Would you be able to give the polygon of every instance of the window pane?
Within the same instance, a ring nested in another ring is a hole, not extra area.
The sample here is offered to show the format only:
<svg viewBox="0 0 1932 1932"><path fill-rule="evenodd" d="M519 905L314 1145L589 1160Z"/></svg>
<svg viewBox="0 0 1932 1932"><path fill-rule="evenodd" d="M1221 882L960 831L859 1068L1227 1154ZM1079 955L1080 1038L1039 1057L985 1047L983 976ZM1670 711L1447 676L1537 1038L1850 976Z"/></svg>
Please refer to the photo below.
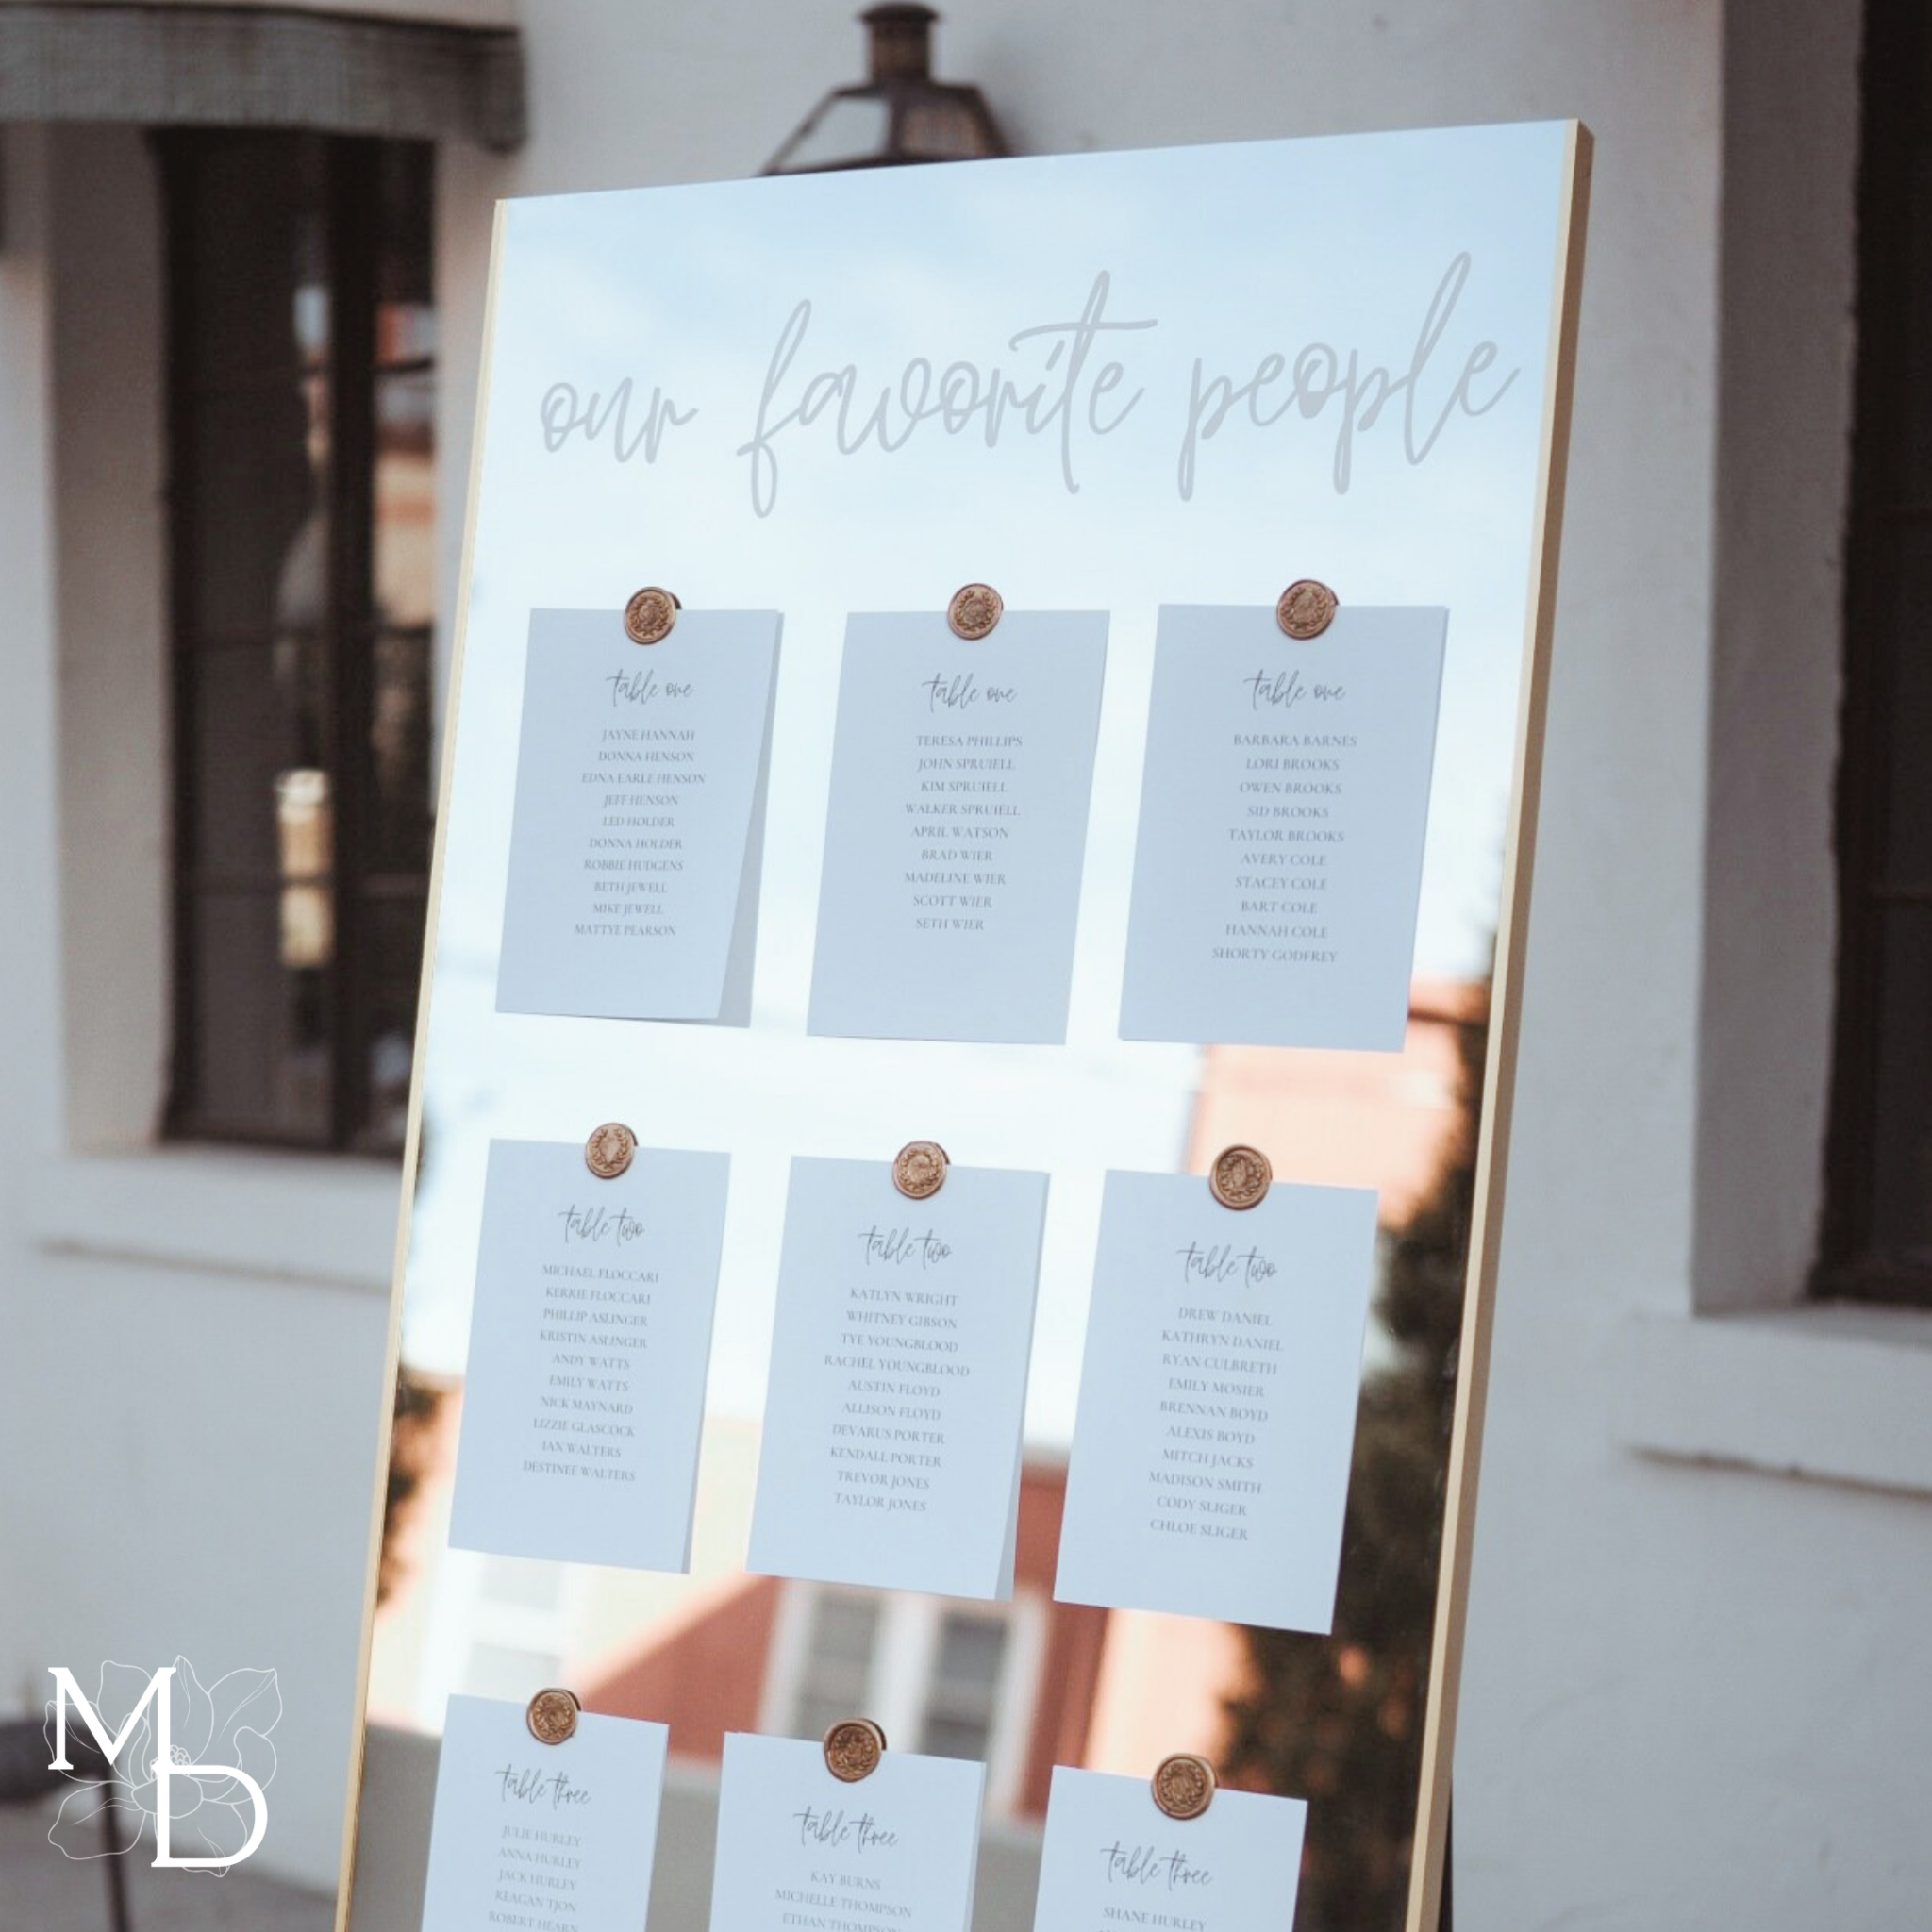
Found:
<svg viewBox="0 0 1932 1932"><path fill-rule="evenodd" d="M304 1139L315 1144L388 1151L400 1143L406 1108L431 834L430 705L434 570L434 318L430 250L432 147L282 131L175 130L158 136L168 191L172 555L176 621L177 918L182 930L174 1125L191 1133Z"/></svg>
<svg viewBox="0 0 1932 1932"><path fill-rule="evenodd" d="M403 894L365 894L360 947L366 968L368 1124L358 1144L370 1152L400 1149L405 1136L415 1020L421 974L427 891L419 887Z"/></svg>
<svg viewBox="0 0 1932 1932"><path fill-rule="evenodd" d="M789 1735L805 1740L821 1740L833 1725L858 1713L863 1701L863 1686L858 1690L848 1695L802 1694Z"/></svg>
<svg viewBox="0 0 1932 1932"><path fill-rule="evenodd" d="M256 647L197 653L190 670L192 715L188 758L176 780L190 791L193 871L196 876L270 884L276 871L276 775L289 768L317 762L317 716L299 652Z"/></svg>
<svg viewBox="0 0 1932 1932"><path fill-rule="evenodd" d="M788 170L805 170L826 167L876 155L885 147L891 133L891 110L883 100L854 100L837 96L779 157Z"/></svg>
<svg viewBox="0 0 1932 1932"><path fill-rule="evenodd" d="M1887 886L1932 891L1932 520L1921 510L1920 519L1901 527L1886 559L1884 591L1888 635L1881 674L1885 684L1885 730L1889 767L1886 795L1880 820L1883 837L1879 876ZM1922 412L1932 424L1932 406ZM1932 1004L1932 982L1924 991Z"/></svg>
<svg viewBox="0 0 1932 1932"><path fill-rule="evenodd" d="M326 385L320 375L264 384L243 391L198 396L177 444L177 498L192 516L177 532L178 591L191 641L239 641L320 627L327 619Z"/></svg>
<svg viewBox="0 0 1932 1932"><path fill-rule="evenodd" d="M997 1682L1008 1633L1004 1622L951 1611L943 1620L936 1677L941 1685L981 1693L990 1698Z"/></svg>
<svg viewBox="0 0 1932 1932"><path fill-rule="evenodd" d="M372 791L369 806L367 845L362 869L367 875L396 874L425 878L432 821L430 633L426 630L379 633L369 645L373 657L367 762Z"/></svg>
<svg viewBox="0 0 1932 1932"><path fill-rule="evenodd" d="M431 274L434 149L432 142L384 142L378 150L377 189L382 246L377 274L379 299L385 308L415 310L426 315L433 299Z"/></svg>
<svg viewBox="0 0 1932 1932"><path fill-rule="evenodd" d="M321 972L283 967L281 895L272 888L266 891L200 893L184 908L194 962L191 1065L183 1070L192 1117L223 1131L315 1140L326 1134L330 1114L325 994Z"/></svg>
<svg viewBox="0 0 1932 1932"><path fill-rule="evenodd" d="M985 1761L991 1732L990 1719L951 1718L928 1716L920 1748L927 1756Z"/></svg>
<svg viewBox="0 0 1932 1932"><path fill-rule="evenodd" d="M273 375L286 379L326 354L330 332L325 201L325 144L317 137L274 132L235 132L174 140L169 151L184 194L170 239L176 273L191 306L190 326L175 348L178 372L196 387L227 386Z"/></svg>
<svg viewBox="0 0 1932 1932"><path fill-rule="evenodd" d="M376 378L376 471L374 488L375 613L379 623L394 626L428 625L434 618L435 563L433 408L435 377L427 369L382 375Z"/></svg>
<svg viewBox="0 0 1932 1932"><path fill-rule="evenodd" d="M951 1610L942 1617L920 1747L930 1755L984 1759L990 1745L1008 1631L1005 1619Z"/></svg>
<svg viewBox="0 0 1932 1932"><path fill-rule="evenodd" d="M336 902L333 871L334 820L330 782L326 770L299 766L278 773L275 781L278 858L280 879L280 960L285 968L325 968L333 962L336 950Z"/></svg>
<svg viewBox="0 0 1932 1932"><path fill-rule="evenodd" d="M434 614L434 500L433 490L436 325L432 298L430 219L433 203L433 148L426 144L397 144L383 149L379 171L379 244L375 353L378 374L375 387L375 601L378 621L394 626L428 625Z"/></svg>
<svg viewBox="0 0 1932 1932"><path fill-rule="evenodd" d="M1878 1065L1874 1094L1873 1247L1932 1274L1932 1084L1924 1075L1932 1066L1932 903L1893 907L1885 920L1879 954L1878 1028L1887 1049Z"/></svg>
<svg viewBox="0 0 1932 1932"><path fill-rule="evenodd" d="M806 1654L791 1727L795 1736L818 1738L836 1722L862 1713L870 1691L873 1656L879 1631L880 1607L875 1600L823 1590L813 1596Z"/></svg>
<svg viewBox="0 0 1932 1932"><path fill-rule="evenodd" d="M815 1602L810 1647L810 1668L815 1671L836 1665L869 1665L877 1628L879 1610L875 1601L823 1591Z"/></svg>
<svg viewBox="0 0 1932 1932"><path fill-rule="evenodd" d="M1915 152L1894 166L1899 166L1901 219L1896 232L1887 234L1880 245L1896 250L1900 318L1906 341L1923 344L1932 327L1932 144L1921 125ZM1932 494L1932 409L1926 407L1932 375L1923 359L1906 374L1904 390L1912 406L1903 413L1901 484L1920 501ZM1927 89L1932 89L1932 36L1919 32L1921 67L1912 111L1922 118Z"/></svg>
<svg viewBox="0 0 1932 1932"><path fill-rule="evenodd" d="M1924 749L1932 727L1932 125L1923 108L1932 74L1932 26L1924 8L1890 5L1868 9L1862 80L1863 124L1858 185L1857 380L1846 562L1846 621L1838 841L1840 908L1836 1045L1819 1291L1932 1303L1932 761Z"/></svg>
<svg viewBox="0 0 1932 1932"><path fill-rule="evenodd" d="M188 669L192 711L187 763L176 781L192 790L192 865L198 879L245 879L259 886L271 883L278 869L278 778L288 770L319 766L322 758L323 671L317 649L290 641L194 653Z"/></svg>

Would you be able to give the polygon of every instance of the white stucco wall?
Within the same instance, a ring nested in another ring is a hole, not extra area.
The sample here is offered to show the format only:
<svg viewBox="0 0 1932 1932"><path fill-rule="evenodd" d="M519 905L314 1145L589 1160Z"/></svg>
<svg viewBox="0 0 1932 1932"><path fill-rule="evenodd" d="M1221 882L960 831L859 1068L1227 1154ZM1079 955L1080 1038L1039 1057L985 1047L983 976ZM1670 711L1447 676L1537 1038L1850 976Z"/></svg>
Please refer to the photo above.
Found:
<svg viewBox="0 0 1932 1932"><path fill-rule="evenodd" d="M1921 1823L1932 1774L1932 1685L1905 1661L1932 1572L1924 1321L1905 1314L1709 1319L1715 1310L1774 1310L1802 1297L1817 1238L1834 937L1830 834L1850 338L1857 7L1831 1L1735 10L1721 48L1724 137L1720 260L1676 265L1686 302L1641 332L1623 321L1644 270L1591 251L1542 841L1524 1018L1524 1053L1457 1770L1457 1900L1476 1924L1897 1926L1923 1922L1932 1880ZM1667 414L1707 411L1721 401L1716 459L1676 474ZM1708 586L1703 621L1653 601L1657 574ZM1718 76L1707 69L1684 126L1703 145ZM1645 193L1654 223L1673 220L1667 166ZM1715 342L1704 314L1711 268L1720 298ZM1621 441L1634 465L1613 481L1605 462Z"/></svg>
<svg viewBox="0 0 1932 1932"><path fill-rule="evenodd" d="M167 601L155 591L164 581L165 472L161 383L162 242L157 186L141 132L126 128L51 132L52 341L58 431L54 455L60 675L58 829L62 851L59 950L64 987L65 1110L70 1145L92 1150L146 1146L156 1137L166 1095L170 983L151 963L168 956L169 737L154 727L170 707Z"/></svg>
<svg viewBox="0 0 1932 1932"><path fill-rule="evenodd" d="M264 1865L320 1888L334 1883L374 1457L396 1176L382 1165L151 1147L165 1082L167 772L158 263L153 182L135 129L5 129L6 225L0 253L0 877L9 916L0 924L0 1709L36 1708L48 1693L47 1666L66 1663L89 1686L103 1658L156 1667L184 1654L206 1678L242 1665L276 1668L286 1701Z"/></svg>
<svg viewBox="0 0 1932 1932"><path fill-rule="evenodd" d="M1521 1083L1456 1787L1457 1905L1471 1926L1852 1928L1920 1924L1932 1885L1921 1818L1932 1777L1932 1681L1917 1664L1932 1565L1924 1324L1692 1319L1694 1308L1778 1307L1799 1291L1816 1215L1832 944L1828 840L1852 168L1853 0L1789 0L1740 11L1727 37L1717 1L1441 0L1401 8L958 0L938 37L940 72L981 84L1016 145L1030 152L1576 113L1599 140ZM0 1697L49 1661L158 1653L279 1666L291 1705L268 1863L322 1883L332 1872L393 1182L355 1165L115 1147L155 1104L163 961L146 831L115 820L161 780L152 717L159 632L141 613L157 539L146 459L101 469L102 437L138 414L153 302L89 269L90 219L141 255L139 208L102 201L140 161L129 137L75 129L55 142L8 130L0 275L1 885L15 917L0 927L0 1550L50 1549L50 1564L0 1566ZM862 55L849 0L641 9L625 0L525 0L532 143L517 158L445 152L439 186L445 592L453 588L490 220L495 195L750 173ZM24 1474L67 1408L60 1348L89 1379L102 1426L52 1477ZM49 349L48 223L68 299L92 334ZM57 873L92 880L108 842L124 890L57 891ZM93 757L115 775L112 812L86 777Z"/></svg>

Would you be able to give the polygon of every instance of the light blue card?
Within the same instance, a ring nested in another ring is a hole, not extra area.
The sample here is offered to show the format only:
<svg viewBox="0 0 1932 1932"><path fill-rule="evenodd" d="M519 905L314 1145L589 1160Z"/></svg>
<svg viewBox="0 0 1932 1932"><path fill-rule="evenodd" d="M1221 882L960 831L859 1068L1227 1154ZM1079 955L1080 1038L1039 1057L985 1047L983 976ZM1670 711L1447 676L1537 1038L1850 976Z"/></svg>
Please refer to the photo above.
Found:
<svg viewBox="0 0 1932 1932"><path fill-rule="evenodd" d="M972 1916L984 1780L982 1764L887 1749L869 1776L843 1783L827 1769L821 1743L729 1732L724 1742L709 1932L773 1932L781 1927L891 1926L902 1932L967 1932Z"/></svg>
<svg viewBox="0 0 1932 1932"><path fill-rule="evenodd" d="M699 1441L726 1200L729 1158L725 1154L638 1148L625 1174L606 1181L590 1174L580 1145L495 1140L491 1142L449 1538L452 1545L509 1555L671 1572L688 1569Z"/></svg>
<svg viewBox="0 0 1932 1932"><path fill-rule="evenodd" d="M916 1202L895 1191L891 1163L797 1157L791 1167L773 1349L747 1567L798 1578L987 1599L1010 1597L1024 1397L1047 1188L1045 1174L952 1166L939 1192Z"/></svg>
<svg viewBox="0 0 1932 1932"><path fill-rule="evenodd" d="M747 1023L779 619L775 612L681 611L671 634L652 647L633 644L615 612L540 609L531 615L496 1002L499 1012Z"/></svg>
<svg viewBox="0 0 1932 1932"><path fill-rule="evenodd" d="M1105 612L1007 612L989 637L970 643L954 635L942 614L862 614L848 618L841 672L808 1026L812 1034L882 1038L1058 1043L1065 1040L1074 943L1106 653Z"/></svg>
<svg viewBox="0 0 1932 1932"><path fill-rule="evenodd" d="M1302 1800L1220 1789L1203 1815L1180 1822L1166 1815L1155 1801L1149 1780L1058 1766L1053 1769L1033 1923L1036 1932L1103 1932L1109 1928L1166 1927L1174 1932L1286 1932L1293 1921L1307 1807Z"/></svg>
<svg viewBox="0 0 1932 1932"><path fill-rule="evenodd" d="M1405 1040L1447 616L1442 608L1340 608L1326 632L1306 642L1285 637L1271 608L1160 608L1120 1029L1122 1039L1396 1051Z"/></svg>
<svg viewBox="0 0 1932 1932"><path fill-rule="evenodd" d="M1274 1184L1256 1206L1241 1212L1221 1207L1201 1176L1119 1173L1107 1174L1055 1591L1058 1600L1168 1612L1323 1634L1332 1623L1375 1242L1377 1200L1373 1191Z"/></svg>
<svg viewBox="0 0 1932 1932"><path fill-rule="evenodd" d="M574 1736L553 1747L532 1739L522 1704L467 1696L449 1699L438 1764L422 1932L469 1932L489 1925L563 1926L643 1932L651 1885L668 1740L665 1724L583 1712Z"/></svg>

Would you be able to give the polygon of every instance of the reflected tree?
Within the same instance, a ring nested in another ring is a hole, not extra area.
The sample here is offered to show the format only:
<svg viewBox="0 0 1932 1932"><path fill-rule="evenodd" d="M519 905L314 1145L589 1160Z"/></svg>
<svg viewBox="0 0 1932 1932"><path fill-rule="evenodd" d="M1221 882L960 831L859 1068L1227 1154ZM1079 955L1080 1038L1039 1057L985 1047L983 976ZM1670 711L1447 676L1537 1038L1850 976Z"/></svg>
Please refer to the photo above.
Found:
<svg viewBox="0 0 1932 1932"><path fill-rule="evenodd" d="M1376 1315L1396 1357L1364 1377L1354 1455L1334 1633L1328 1640L1261 1628L1245 1631L1251 1657L1250 1685L1228 1705L1232 1727L1223 1768L1230 1783L1309 1800L1296 1932L1373 1932L1400 1924L1406 1902L1469 1241L1486 1029L1479 1020L1457 1027L1460 1067L1459 1120L1433 1190L1402 1228L1386 1236Z"/></svg>
<svg viewBox="0 0 1932 1932"><path fill-rule="evenodd" d="M403 1580L402 1544L410 1514L433 1463L437 1427L445 1391L405 1367L399 1367L396 1380L377 1584L377 1604L387 1604Z"/></svg>

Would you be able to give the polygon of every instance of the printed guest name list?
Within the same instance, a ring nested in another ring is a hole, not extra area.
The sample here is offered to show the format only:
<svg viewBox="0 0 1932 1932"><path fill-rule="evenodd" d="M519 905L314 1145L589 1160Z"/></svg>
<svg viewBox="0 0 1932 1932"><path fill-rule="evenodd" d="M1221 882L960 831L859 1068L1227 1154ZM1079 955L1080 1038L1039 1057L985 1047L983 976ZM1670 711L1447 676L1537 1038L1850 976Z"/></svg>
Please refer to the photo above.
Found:
<svg viewBox="0 0 1932 1932"><path fill-rule="evenodd" d="M579 1147L553 1143L491 1141L449 1538L458 1547L674 1572L686 1568L729 1163L724 1154L639 1149L625 1174L604 1181L589 1173Z"/></svg>
<svg viewBox="0 0 1932 1932"><path fill-rule="evenodd" d="M771 1370L748 1564L769 1574L988 1599L1010 1594L1023 1410L1047 1184L1042 1174L953 1167L937 1195L909 1201L891 1186L890 1163L796 1158L791 1165Z"/></svg>
<svg viewBox="0 0 1932 1932"><path fill-rule="evenodd" d="M756 909L756 861L779 622L772 613L686 612L657 645L634 645L613 613L540 610L531 619L497 993L498 1010L579 1016L744 1021Z"/></svg>
<svg viewBox="0 0 1932 1932"><path fill-rule="evenodd" d="M479 1927L517 1927L528 1932L579 1932L590 1926L642 1926L650 1890L668 1737L664 1724L582 1713L572 1737L553 1748L535 1742L525 1725L523 1705L458 1694L448 1701L439 1757L422 1932L473 1932Z"/></svg>
<svg viewBox="0 0 1932 1932"><path fill-rule="evenodd" d="M1074 932L1106 653L1105 614L1007 612L990 635L968 642L937 615L857 615L849 619L841 672L808 1029L823 1035L1058 1043L1065 1039Z"/></svg>
<svg viewBox="0 0 1932 1932"><path fill-rule="evenodd" d="M1371 1191L1274 1184L1257 1206L1239 1212L1220 1207L1199 1176L1112 1173L1108 1175L1055 1591L1059 1600L1174 1612L1287 1629L1326 1632L1332 1618L1373 1266L1376 1198Z"/></svg>
<svg viewBox="0 0 1932 1932"><path fill-rule="evenodd" d="M1282 634L1272 609L1164 606L1159 620L1120 1028L1123 1039L1397 1050L1405 1039L1446 625L1442 610L1341 608L1320 638L1299 642Z"/></svg>

